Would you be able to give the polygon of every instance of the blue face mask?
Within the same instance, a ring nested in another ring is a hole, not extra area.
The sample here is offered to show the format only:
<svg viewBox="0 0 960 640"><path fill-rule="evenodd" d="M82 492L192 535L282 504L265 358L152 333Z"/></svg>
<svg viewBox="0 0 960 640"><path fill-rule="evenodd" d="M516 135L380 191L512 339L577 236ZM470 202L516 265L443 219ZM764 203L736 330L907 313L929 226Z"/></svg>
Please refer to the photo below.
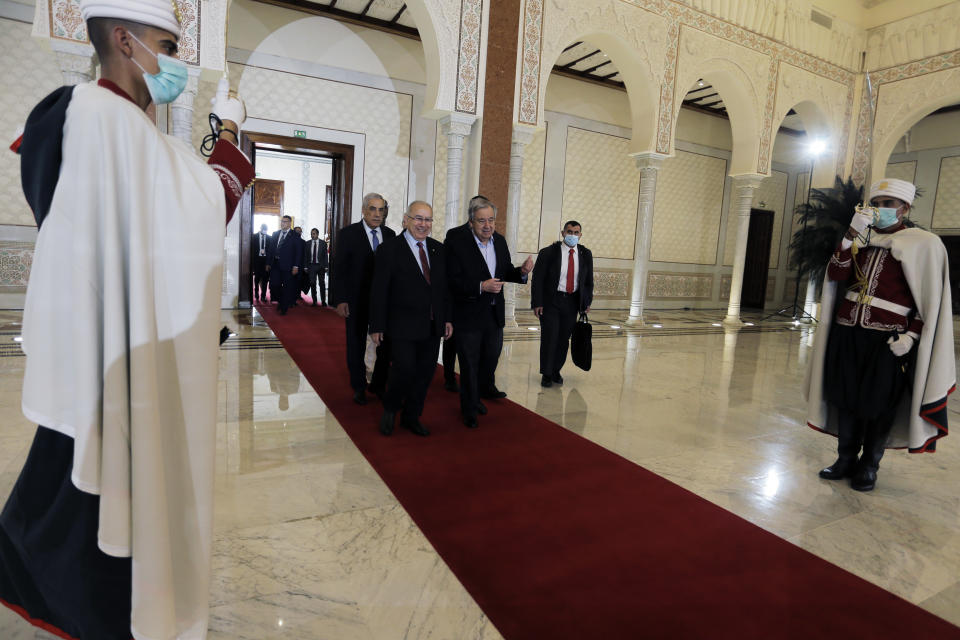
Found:
<svg viewBox="0 0 960 640"><path fill-rule="evenodd" d="M143 72L143 76L152 100L155 104L160 105L172 102L182 93L188 83L188 73L186 64L182 61L163 54L156 54L144 45L134 34L130 33L131 37L143 48L157 59L159 70L157 74L149 74L136 59L132 58L134 62Z"/></svg>
<svg viewBox="0 0 960 640"><path fill-rule="evenodd" d="M579 236L573 235L565 235L563 239L564 243L571 248L576 246L579 240Z"/></svg>
<svg viewBox="0 0 960 640"><path fill-rule="evenodd" d="M898 224L897 212L898 208L883 207L878 207L878 216L875 224L875 228L882 229Z"/></svg>

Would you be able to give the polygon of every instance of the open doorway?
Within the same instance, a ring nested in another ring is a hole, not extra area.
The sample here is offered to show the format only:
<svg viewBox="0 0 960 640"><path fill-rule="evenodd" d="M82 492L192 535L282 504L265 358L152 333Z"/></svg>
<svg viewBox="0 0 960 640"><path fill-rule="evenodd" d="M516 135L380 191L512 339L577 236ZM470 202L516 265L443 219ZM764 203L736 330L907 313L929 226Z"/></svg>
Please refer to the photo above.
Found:
<svg viewBox="0 0 960 640"><path fill-rule="evenodd" d="M279 229L281 215L291 215L293 227L302 227L303 239L309 239L311 228L318 228L321 238L327 238L331 259L335 248L337 231L348 222L351 209L354 147L347 145L249 132L243 132L242 148L252 160L256 173L254 185L239 206L241 230L239 301L240 307L250 307L253 296L254 250L251 240L264 224L270 234Z"/></svg>

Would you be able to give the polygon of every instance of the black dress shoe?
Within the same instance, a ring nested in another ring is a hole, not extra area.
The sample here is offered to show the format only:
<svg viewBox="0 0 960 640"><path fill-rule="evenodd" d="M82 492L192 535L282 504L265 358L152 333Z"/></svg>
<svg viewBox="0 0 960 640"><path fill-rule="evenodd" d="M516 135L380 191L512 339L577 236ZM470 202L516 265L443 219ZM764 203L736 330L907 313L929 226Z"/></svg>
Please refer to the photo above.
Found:
<svg viewBox="0 0 960 640"><path fill-rule="evenodd" d="M563 378L559 372L555 372L551 378L552 382L558 384L563 384Z"/></svg>
<svg viewBox="0 0 960 640"><path fill-rule="evenodd" d="M379 430L385 436L390 436L393 431L395 419L395 412L384 410L380 421Z"/></svg>
<svg viewBox="0 0 960 640"><path fill-rule="evenodd" d="M482 403L483 402L478 401L477 408L477 413L480 415L487 415L488 411L487 407Z"/></svg>
<svg viewBox="0 0 960 640"><path fill-rule="evenodd" d="M378 397L382 401L385 390L384 388L376 387L372 385L368 385L367 390L368 391Z"/></svg>
<svg viewBox="0 0 960 640"><path fill-rule="evenodd" d="M877 478L877 469L862 468L853 475L851 482L851 488L858 491L865 492L874 490Z"/></svg>
<svg viewBox="0 0 960 640"><path fill-rule="evenodd" d="M820 478L831 480L837 480L852 477L854 474L857 461L856 457L851 458L838 458L832 465L821 470L818 474Z"/></svg>
<svg viewBox="0 0 960 640"><path fill-rule="evenodd" d="M365 392L362 390L358 391L355 391L353 395L353 401L357 404L362 406L367 404L368 401Z"/></svg>
<svg viewBox="0 0 960 640"><path fill-rule="evenodd" d="M459 391L459 386L455 379L453 380L446 380L444 384L444 390L455 393Z"/></svg>
<svg viewBox="0 0 960 640"><path fill-rule="evenodd" d="M480 394L481 397L485 399L501 399L507 397L506 392L501 391L495 387L493 387Z"/></svg>
<svg viewBox="0 0 960 640"><path fill-rule="evenodd" d="M424 437L431 435L429 431L417 420L410 422L405 422L403 426L409 430L416 435Z"/></svg>
<svg viewBox="0 0 960 640"><path fill-rule="evenodd" d="M552 381L550 376L544 375L543 374L541 381L541 386L543 387L547 387L547 388L552 386Z"/></svg>
<svg viewBox="0 0 960 640"><path fill-rule="evenodd" d="M463 415L463 421L467 428L478 428L478 422L476 416L469 416Z"/></svg>

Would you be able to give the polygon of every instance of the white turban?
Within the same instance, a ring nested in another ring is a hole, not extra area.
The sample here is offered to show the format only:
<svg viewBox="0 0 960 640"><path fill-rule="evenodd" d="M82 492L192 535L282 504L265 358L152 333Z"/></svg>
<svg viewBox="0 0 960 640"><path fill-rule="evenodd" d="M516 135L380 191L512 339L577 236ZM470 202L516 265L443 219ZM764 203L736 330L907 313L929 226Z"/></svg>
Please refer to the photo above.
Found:
<svg viewBox="0 0 960 640"><path fill-rule="evenodd" d="M80 0L80 7L84 21L94 18L111 18L134 22L158 28L173 34L179 39L181 32L179 9L175 4L175 0Z"/></svg>
<svg viewBox="0 0 960 640"><path fill-rule="evenodd" d="M909 182L897 179L889 179L885 178L875 183L871 187L868 202L879 196L886 196L898 199L908 204L912 204L916 194L916 186Z"/></svg>

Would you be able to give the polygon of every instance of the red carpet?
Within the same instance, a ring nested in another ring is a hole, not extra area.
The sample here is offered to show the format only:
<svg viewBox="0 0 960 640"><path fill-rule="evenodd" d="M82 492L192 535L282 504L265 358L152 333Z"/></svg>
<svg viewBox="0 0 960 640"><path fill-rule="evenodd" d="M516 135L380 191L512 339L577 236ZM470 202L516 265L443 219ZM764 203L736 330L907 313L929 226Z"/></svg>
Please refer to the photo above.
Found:
<svg viewBox="0 0 960 640"><path fill-rule="evenodd" d="M366 408L353 405L346 372L343 322L330 310L297 307L281 318L272 308L257 307L331 411L471 595L507 639L562 640L665 638L960 638L960 628L789 543L510 401L491 401L477 431L460 424L457 395L442 390L442 376L438 370L422 421L433 434L422 439L399 427L389 439L376 431L382 407L374 398Z"/></svg>

